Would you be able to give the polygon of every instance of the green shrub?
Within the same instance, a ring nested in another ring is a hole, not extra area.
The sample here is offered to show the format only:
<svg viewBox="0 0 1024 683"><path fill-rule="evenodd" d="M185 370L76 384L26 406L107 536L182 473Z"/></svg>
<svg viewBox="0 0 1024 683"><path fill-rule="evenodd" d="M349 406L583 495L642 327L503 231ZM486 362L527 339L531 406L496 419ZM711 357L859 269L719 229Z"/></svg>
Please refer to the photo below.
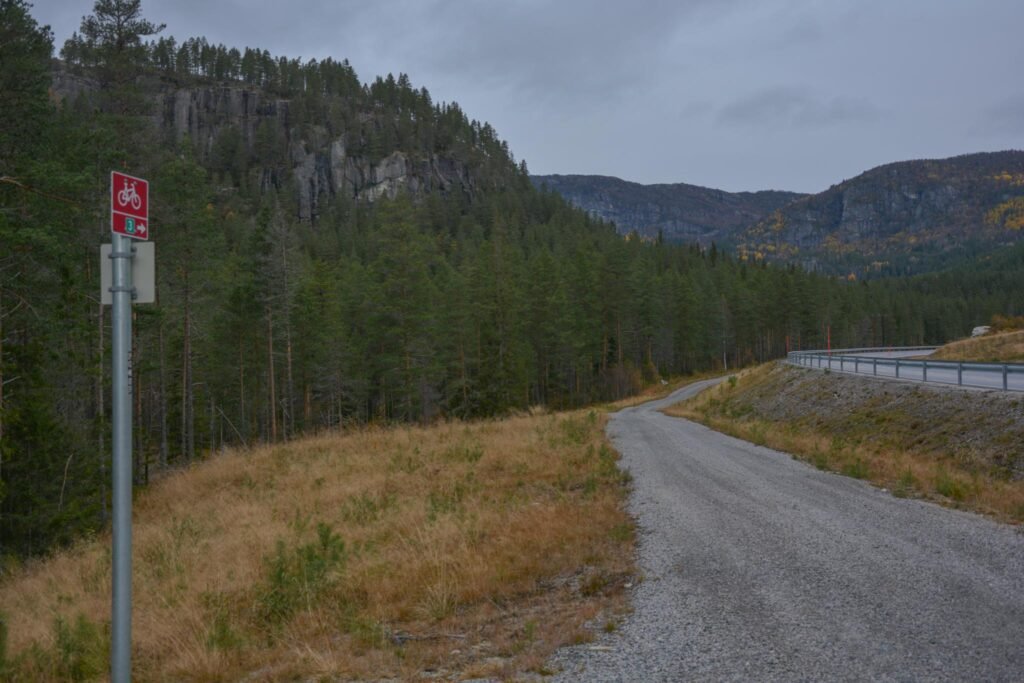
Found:
<svg viewBox="0 0 1024 683"><path fill-rule="evenodd" d="M830 471L830 461L827 454L819 449L815 449L811 456L811 463L818 469L824 471Z"/></svg>
<svg viewBox="0 0 1024 683"><path fill-rule="evenodd" d="M80 614L70 626L61 617L57 618L54 625L57 662L60 676L66 680L79 681L93 680L99 678L106 671L108 662L109 642L103 631L84 616Z"/></svg>
<svg viewBox="0 0 1024 683"><path fill-rule="evenodd" d="M867 479L869 475L869 471L867 463L860 458L856 458L851 462L847 462L841 470L844 475L859 479Z"/></svg>
<svg viewBox="0 0 1024 683"><path fill-rule="evenodd" d="M586 416L577 418L569 417L564 419L559 422L559 426L565 439L568 443L582 445L588 441L597 422L597 413L591 409Z"/></svg>
<svg viewBox="0 0 1024 683"><path fill-rule="evenodd" d="M364 492L358 495L350 496L342 506L342 516L347 521L359 525L366 525L377 521L382 513L394 505L395 500L394 496L381 493L376 497Z"/></svg>
<svg viewBox="0 0 1024 683"><path fill-rule="evenodd" d="M598 452L599 456L599 472L602 477L613 480L618 478L620 472L617 463L617 453L606 444L602 444Z"/></svg>
<svg viewBox="0 0 1024 683"><path fill-rule="evenodd" d="M329 525L321 522L317 526L317 541L297 547L288 552L283 541L278 541L274 554L266 559L267 569L266 581L258 596L258 609L261 620L273 626L281 625L301 610L311 608L316 600L333 582L344 567L347 556L344 542L335 534Z"/></svg>
<svg viewBox="0 0 1024 683"><path fill-rule="evenodd" d="M223 611L217 611L214 615L213 621L207 639L207 647L212 650L220 650L225 651L239 648L244 643L243 639L233 626L229 615Z"/></svg>
<svg viewBox="0 0 1024 683"><path fill-rule="evenodd" d="M962 501L966 496L968 492L967 488L963 483L952 477L944 470L940 470L936 477L935 484L935 490L942 495L957 501Z"/></svg>
<svg viewBox="0 0 1024 683"><path fill-rule="evenodd" d="M906 469L901 475L896 485L893 490L893 494L898 497L905 497L909 495L917 489L918 483L916 478L910 469Z"/></svg>
<svg viewBox="0 0 1024 683"><path fill-rule="evenodd" d="M428 495L428 517L431 521L436 520L439 515L444 514L455 513L461 509L463 500L469 492L469 486L461 481L457 481L453 484L431 491Z"/></svg>
<svg viewBox="0 0 1024 683"><path fill-rule="evenodd" d="M209 615L211 620L206 643L208 649L226 651L240 648L245 641L232 622L232 606L236 601L231 594L221 592L201 594L200 600Z"/></svg>

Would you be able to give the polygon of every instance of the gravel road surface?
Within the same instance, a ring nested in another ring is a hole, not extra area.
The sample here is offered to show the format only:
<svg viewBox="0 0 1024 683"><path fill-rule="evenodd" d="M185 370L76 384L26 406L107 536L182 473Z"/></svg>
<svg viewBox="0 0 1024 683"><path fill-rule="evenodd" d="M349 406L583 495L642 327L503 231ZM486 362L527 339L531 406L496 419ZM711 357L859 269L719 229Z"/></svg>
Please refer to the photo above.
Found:
<svg viewBox="0 0 1024 683"><path fill-rule="evenodd" d="M632 591L634 611L615 632L587 645L561 650L550 663L563 681L864 681L1024 681L1024 534L1020 529L919 501L899 499L857 480L816 470L783 454L716 433L702 426L657 412L711 384L704 382L684 388L666 399L623 411L612 417L608 430L635 482L630 507L639 523L639 565L644 578Z"/></svg>

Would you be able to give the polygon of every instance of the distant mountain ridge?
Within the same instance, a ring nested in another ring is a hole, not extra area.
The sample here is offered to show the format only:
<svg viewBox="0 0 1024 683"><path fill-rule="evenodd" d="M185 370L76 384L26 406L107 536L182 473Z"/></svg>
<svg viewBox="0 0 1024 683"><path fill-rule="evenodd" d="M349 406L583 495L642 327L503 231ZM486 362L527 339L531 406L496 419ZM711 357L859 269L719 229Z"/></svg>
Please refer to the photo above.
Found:
<svg viewBox="0 0 1024 683"><path fill-rule="evenodd" d="M785 205L806 195L791 192L771 191L733 193L683 183L644 185L607 176L585 175L533 175L530 180L538 187L546 187L560 194L573 204L598 218L615 223L620 233L637 232L643 236L654 237L660 230L666 239L679 242L699 242L706 245L713 241L727 240L738 231L755 223Z"/></svg>
<svg viewBox="0 0 1024 683"><path fill-rule="evenodd" d="M812 196L778 191L732 193L689 185L642 185L604 176L555 175L530 177L535 185L548 187L593 215L616 223L621 233L635 231L651 237L661 230L667 240L711 242L734 250L741 260L795 263L810 269L855 278L914 274L942 269L1019 242L1024 238L1024 151L1013 150L963 155L946 159L902 161L879 166Z"/></svg>
<svg viewBox="0 0 1024 683"><path fill-rule="evenodd" d="M740 232L735 239L741 258L780 260L798 263L812 269L853 275L903 275L940 269L977 255L1013 244L1024 238L1024 150L972 154L937 160L914 160L881 165L814 195L798 199Z"/></svg>

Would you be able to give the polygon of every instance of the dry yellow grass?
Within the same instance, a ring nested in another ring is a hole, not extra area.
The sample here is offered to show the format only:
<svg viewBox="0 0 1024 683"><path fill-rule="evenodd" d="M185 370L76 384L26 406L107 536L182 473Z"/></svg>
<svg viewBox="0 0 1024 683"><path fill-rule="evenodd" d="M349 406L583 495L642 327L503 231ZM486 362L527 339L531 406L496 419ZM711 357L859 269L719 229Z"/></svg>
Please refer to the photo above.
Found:
<svg viewBox="0 0 1024 683"><path fill-rule="evenodd" d="M773 379L769 377L774 364L768 364L739 373L735 382L725 382L666 410L667 414L697 421L717 431L794 455L822 469L868 480L898 496L927 498L948 506L972 510L1012 523L1024 523L1024 480L1015 480L951 456L922 451L921 427L915 419L899 412L887 416L884 439L874 439L879 428L877 424L857 422L854 415L844 421L841 438L813 417L799 422L764 419L753 411L735 411L731 401Z"/></svg>
<svg viewBox="0 0 1024 683"><path fill-rule="evenodd" d="M161 481L139 497L135 505L133 667L136 681L286 680L311 677L414 678L425 670L445 670L453 675L509 677L542 665L556 646L589 638L584 621L623 608L622 586L632 574L633 525L622 506L627 482L603 436L603 418L592 411L430 427L371 428L221 456ZM7 625L7 674L19 680L86 678L105 669L110 593L109 537L99 537L17 570L0 584L0 608Z"/></svg>
<svg viewBox="0 0 1024 683"><path fill-rule="evenodd" d="M996 362L1024 362L1024 329L1006 332L996 333L952 342L942 347L928 357L929 359L963 361Z"/></svg>

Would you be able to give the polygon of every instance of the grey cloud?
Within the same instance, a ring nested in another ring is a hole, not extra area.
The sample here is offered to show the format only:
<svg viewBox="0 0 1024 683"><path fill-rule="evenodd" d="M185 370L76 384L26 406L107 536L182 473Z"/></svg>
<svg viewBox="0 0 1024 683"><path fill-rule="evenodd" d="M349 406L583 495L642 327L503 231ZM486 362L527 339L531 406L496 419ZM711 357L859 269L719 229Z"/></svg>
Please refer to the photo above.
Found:
<svg viewBox="0 0 1024 683"><path fill-rule="evenodd" d="M421 27L412 42L398 48L434 72L456 73L480 87L512 90L537 101L586 103L615 100L662 77L673 36L696 13L730 4L701 0L678 2L659 0L636 4L600 3L585 6L578 3L553 3L531 0L524 2L468 3L451 0L438 0L419 4L414 16Z"/></svg>
<svg viewBox="0 0 1024 683"><path fill-rule="evenodd" d="M698 100L686 104L681 107L679 114L680 118L686 120L700 119L704 118L709 114L713 112L714 108L713 104L705 100Z"/></svg>
<svg viewBox="0 0 1024 683"><path fill-rule="evenodd" d="M989 108L985 116L985 128L991 132L1024 135L1024 93L1003 100Z"/></svg>
<svg viewBox="0 0 1024 683"><path fill-rule="evenodd" d="M841 96L823 97L806 88L792 87L775 87L762 90L733 102L721 108L717 116L717 123L733 126L748 126L823 127L844 123L868 121L877 118L879 110L867 100Z"/></svg>

